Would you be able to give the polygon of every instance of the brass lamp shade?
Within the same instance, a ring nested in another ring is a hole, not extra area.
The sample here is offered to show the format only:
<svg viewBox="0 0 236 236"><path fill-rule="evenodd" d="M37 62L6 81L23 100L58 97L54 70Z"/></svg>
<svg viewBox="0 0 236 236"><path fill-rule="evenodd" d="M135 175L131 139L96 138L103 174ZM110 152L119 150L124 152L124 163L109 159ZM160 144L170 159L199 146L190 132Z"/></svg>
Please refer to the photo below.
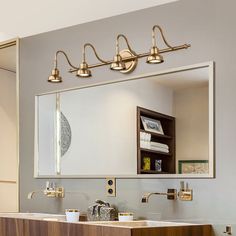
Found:
<svg viewBox="0 0 236 236"><path fill-rule="evenodd" d="M146 62L150 64L158 64L164 62L163 56L159 53L159 49L155 46L153 47L152 47L150 51L150 55L147 58Z"/></svg>
<svg viewBox="0 0 236 236"><path fill-rule="evenodd" d="M88 68L88 64L86 62L82 62L84 63L80 64L79 70L78 70L76 75L79 77L83 77L83 78L87 77L91 77L92 73L91 75L91 72Z"/></svg>
<svg viewBox="0 0 236 236"><path fill-rule="evenodd" d="M61 83L62 81L62 77L61 77L58 69L56 68L52 70L51 74L48 78L48 82L53 83Z"/></svg>
<svg viewBox="0 0 236 236"><path fill-rule="evenodd" d="M125 68L125 64L122 60L122 58L118 53L115 57L114 55L114 59L112 63L111 64L110 69L113 70L120 71L125 69L126 67Z"/></svg>

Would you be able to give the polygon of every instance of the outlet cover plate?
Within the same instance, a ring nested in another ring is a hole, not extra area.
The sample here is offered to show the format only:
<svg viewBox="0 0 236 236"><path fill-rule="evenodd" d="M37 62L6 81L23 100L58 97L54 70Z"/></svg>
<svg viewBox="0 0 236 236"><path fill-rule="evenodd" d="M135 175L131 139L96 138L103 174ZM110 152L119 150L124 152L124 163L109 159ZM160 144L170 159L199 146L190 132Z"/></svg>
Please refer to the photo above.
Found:
<svg viewBox="0 0 236 236"><path fill-rule="evenodd" d="M116 179L112 177L110 178L106 178L106 195L110 197L116 197Z"/></svg>

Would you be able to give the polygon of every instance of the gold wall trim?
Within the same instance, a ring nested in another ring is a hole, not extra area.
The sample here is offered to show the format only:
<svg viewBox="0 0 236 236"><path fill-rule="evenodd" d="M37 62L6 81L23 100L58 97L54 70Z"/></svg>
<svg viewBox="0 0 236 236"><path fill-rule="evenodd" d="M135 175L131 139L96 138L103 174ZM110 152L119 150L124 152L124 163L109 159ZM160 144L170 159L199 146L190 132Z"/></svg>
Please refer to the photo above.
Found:
<svg viewBox="0 0 236 236"><path fill-rule="evenodd" d="M15 46L16 45L16 41L11 41L13 42L8 42L1 44L0 45L0 49L9 48L7 47Z"/></svg>
<svg viewBox="0 0 236 236"><path fill-rule="evenodd" d="M0 70L3 70L14 73L15 75L16 73L16 71L12 70L6 68L0 67Z"/></svg>
<svg viewBox="0 0 236 236"><path fill-rule="evenodd" d="M17 181L7 180L0 180L0 183L4 183L15 184L17 183Z"/></svg>

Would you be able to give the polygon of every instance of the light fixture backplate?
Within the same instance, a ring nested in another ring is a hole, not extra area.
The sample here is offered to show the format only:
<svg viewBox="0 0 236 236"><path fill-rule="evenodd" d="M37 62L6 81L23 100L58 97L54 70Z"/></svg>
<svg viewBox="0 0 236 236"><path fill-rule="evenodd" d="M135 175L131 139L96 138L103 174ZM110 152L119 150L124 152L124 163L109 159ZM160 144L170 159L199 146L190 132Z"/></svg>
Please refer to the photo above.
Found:
<svg viewBox="0 0 236 236"><path fill-rule="evenodd" d="M138 62L138 58L137 57L128 61L124 61L125 65L125 69L124 70L120 70L120 72L125 74L127 73L131 73L136 67ZM125 49L119 52L119 53L122 58L134 57L137 56L128 49Z"/></svg>

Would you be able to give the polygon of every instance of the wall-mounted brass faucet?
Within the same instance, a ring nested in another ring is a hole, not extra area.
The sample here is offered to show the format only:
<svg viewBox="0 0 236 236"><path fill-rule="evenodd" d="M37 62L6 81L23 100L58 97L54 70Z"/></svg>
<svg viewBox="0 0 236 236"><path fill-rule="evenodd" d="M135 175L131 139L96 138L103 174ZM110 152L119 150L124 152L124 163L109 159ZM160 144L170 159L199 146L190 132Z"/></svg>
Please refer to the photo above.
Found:
<svg viewBox="0 0 236 236"><path fill-rule="evenodd" d="M193 199L193 192L191 188L190 190L187 183L185 187L184 181L181 181L180 185L180 190L177 194L177 190L175 189L168 189L166 193L156 192L145 193L142 197L141 202L144 203L148 203L148 201L151 195L162 195L167 196L167 199L170 200L176 200L178 198L183 201L192 201Z"/></svg>
<svg viewBox="0 0 236 236"><path fill-rule="evenodd" d="M170 200L176 200L177 198L177 190L175 189L169 189L168 188L167 193L153 192L149 193L145 193L142 197L142 198L141 202L144 203L148 203L148 201L151 195L158 195L167 196L167 199Z"/></svg>
<svg viewBox="0 0 236 236"><path fill-rule="evenodd" d="M65 196L65 191L63 187L57 187L55 182L51 182L47 181L46 184L46 188L43 190L39 190L30 192L28 195L28 199L32 199L34 194L40 192L41 192L46 196L52 198L64 198Z"/></svg>

